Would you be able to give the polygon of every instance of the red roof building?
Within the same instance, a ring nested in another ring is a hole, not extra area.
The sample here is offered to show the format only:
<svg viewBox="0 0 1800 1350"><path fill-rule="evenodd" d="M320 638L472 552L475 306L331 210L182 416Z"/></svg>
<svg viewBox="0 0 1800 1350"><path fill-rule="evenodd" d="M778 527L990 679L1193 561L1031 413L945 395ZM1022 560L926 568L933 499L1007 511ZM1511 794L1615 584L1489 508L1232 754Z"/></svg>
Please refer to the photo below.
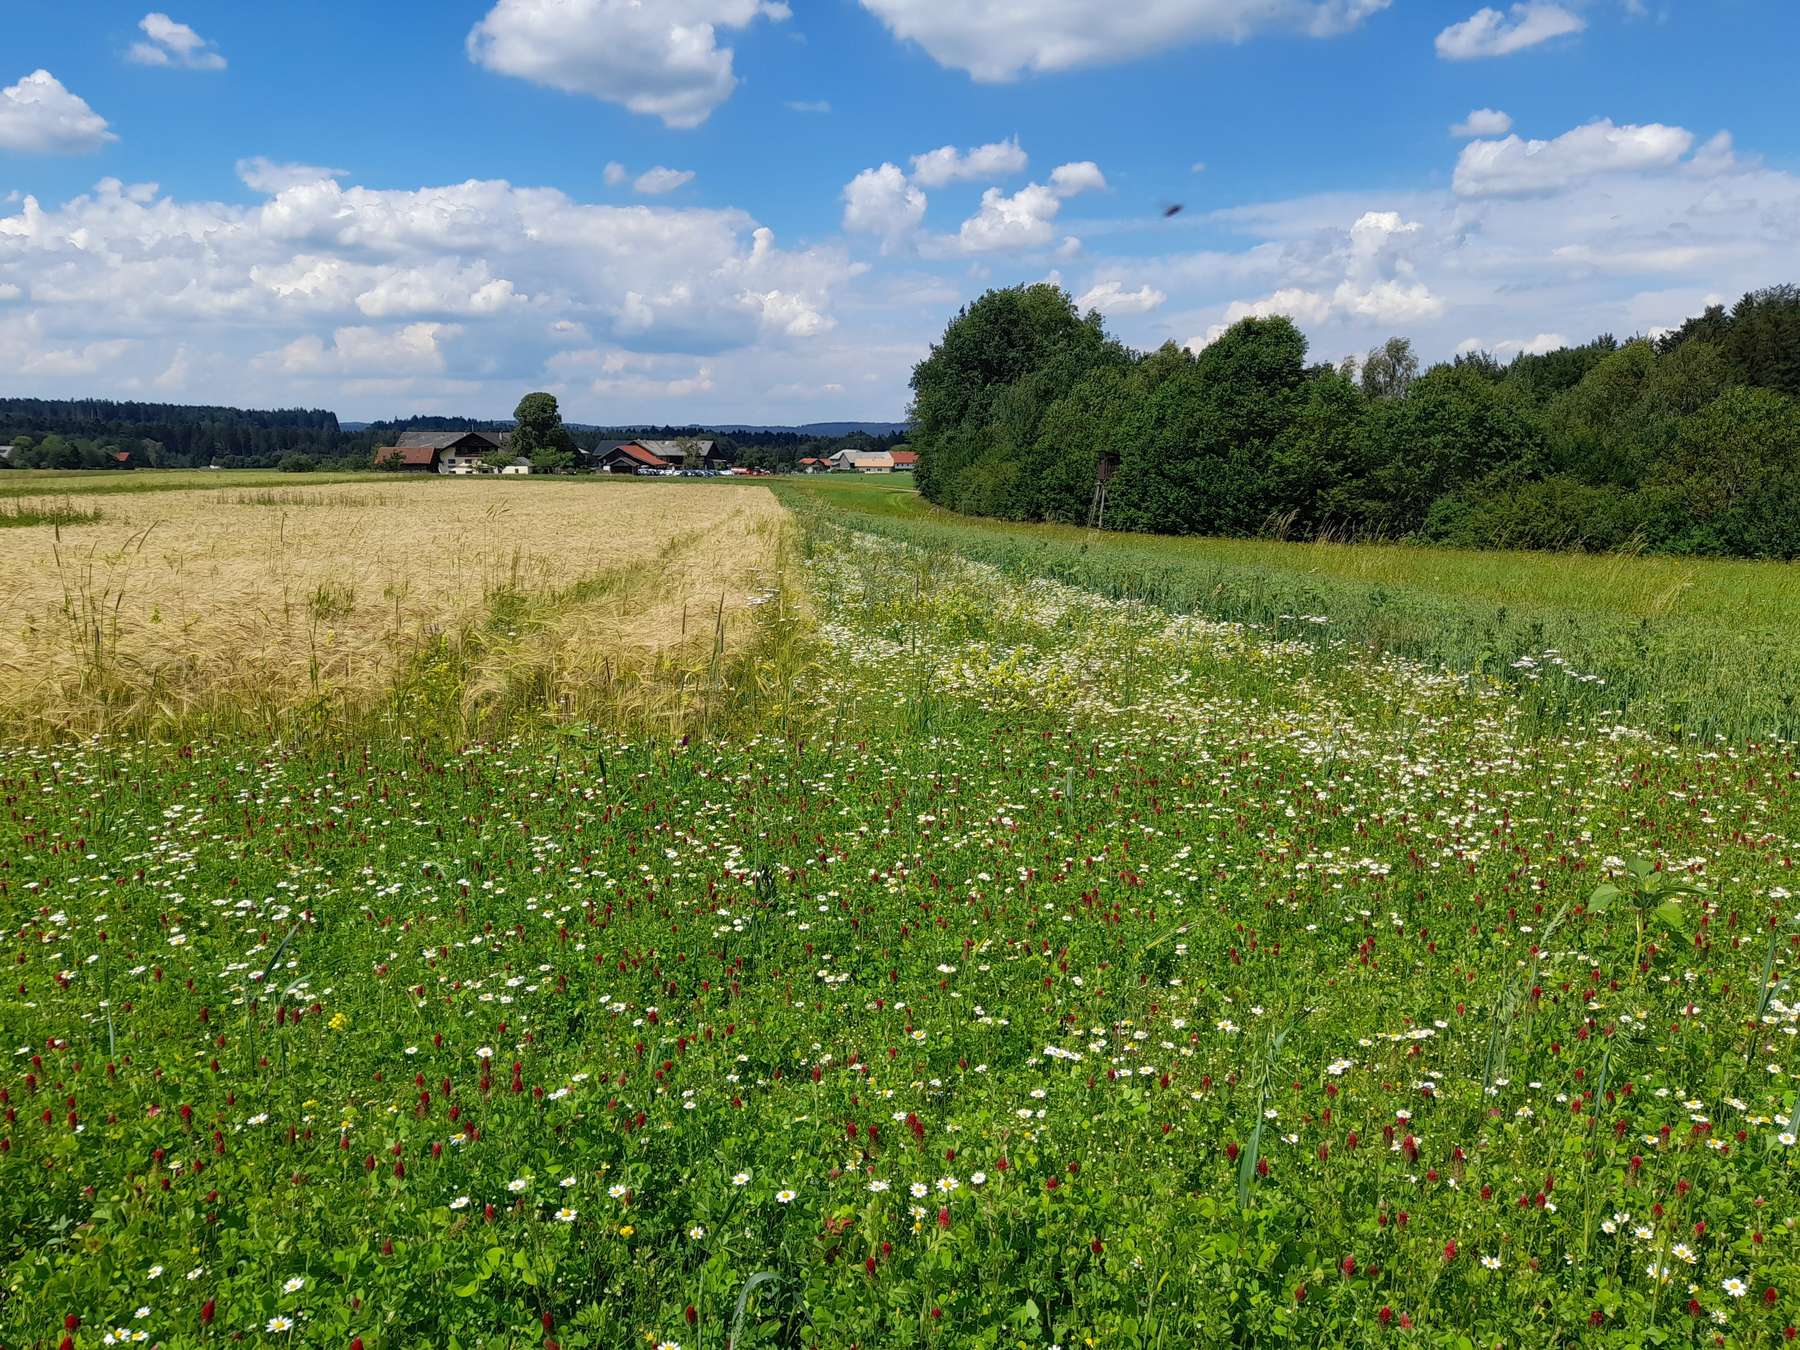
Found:
<svg viewBox="0 0 1800 1350"><path fill-rule="evenodd" d="M668 461L646 449L637 441L624 441L601 446L594 455L594 468L599 472L622 473L634 473L641 469L665 469L672 467Z"/></svg>
<svg viewBox="0 0 1800 1350"><path fill-rule="evenodd" d="M895 470L900 471L916 469L918 454L907 450L895 450L890 452Z"/></svg>

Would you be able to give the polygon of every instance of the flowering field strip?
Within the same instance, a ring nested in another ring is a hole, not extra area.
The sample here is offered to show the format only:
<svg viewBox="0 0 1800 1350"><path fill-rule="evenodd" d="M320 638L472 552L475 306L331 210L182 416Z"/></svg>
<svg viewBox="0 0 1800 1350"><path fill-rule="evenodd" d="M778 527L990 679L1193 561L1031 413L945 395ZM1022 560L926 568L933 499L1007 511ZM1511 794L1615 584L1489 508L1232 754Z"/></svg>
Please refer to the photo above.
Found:
<svg viewBox="0 0 1800 1350"><path fill-rule="evenodd" d="M825 510L835 519L918 548L990 562L1015 577L1050 576L1112 598L1141 599L1167 610L1251 625L1257 632L1339 648L1368 647L1509 686L1529 721L1549 731L1618 719L1704 740L1800 739L1800 628L1791 621L1800 600L1800 569L1788 564L1625 556L1480 552L1439 548L1128 535L962 517L930 508L912 491L826 476L779 483L776 491L802 514Z"/></svg>
<svg viewBox="0 0 1800 1350"><path fill-rule="evenodd" d="M400 743L291 756L225 742L170 753L124 742L0 752L0 906L9 976L0 1009L0 1342L10 1346L127 1344L807 1346L1785 1344L1800 1313L1794 1126L1797 770L1792 746L1695 745L1613 717L1555 735L1514 690L1305 633L1202 618L813 518L805 542L820 664L798 732L659 744L576 730L450 749Z"/></svg>

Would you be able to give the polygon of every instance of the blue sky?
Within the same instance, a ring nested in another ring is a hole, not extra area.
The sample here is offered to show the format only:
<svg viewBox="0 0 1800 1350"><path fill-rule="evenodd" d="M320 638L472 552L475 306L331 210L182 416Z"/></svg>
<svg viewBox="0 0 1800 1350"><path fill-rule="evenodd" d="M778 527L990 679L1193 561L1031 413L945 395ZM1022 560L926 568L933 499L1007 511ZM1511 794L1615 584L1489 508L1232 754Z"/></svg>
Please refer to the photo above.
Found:
<svg viewBox="0 0 1800 1350"><path fill-rule="evenodd" d="M1406 332L1429 358L1480 347L1508 354L1604 332L1647 332L1751 286L1800 278L1800 139L1784 65L1800 39L1800 8L1781 0L1556 0L1485 8L1469 0L532 0L247 6L200 0L166 11L90 0L78 6L10 6L0 18L0 393L328 406L351 418L421 411L503 414L527 388L552 388L580 421L889 419L904 413L907 374L956 308L989 286L1055 278L1133 345L1201 344L1244 313L1291 313L1327 360Z"/></svg>

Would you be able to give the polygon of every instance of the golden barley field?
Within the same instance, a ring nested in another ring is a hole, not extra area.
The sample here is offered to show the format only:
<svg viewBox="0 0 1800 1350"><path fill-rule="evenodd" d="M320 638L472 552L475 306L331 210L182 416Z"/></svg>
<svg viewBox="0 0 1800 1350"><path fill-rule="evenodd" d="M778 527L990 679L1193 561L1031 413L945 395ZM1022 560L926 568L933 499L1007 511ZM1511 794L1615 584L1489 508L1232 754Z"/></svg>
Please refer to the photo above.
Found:
<svg viewBox="0 0 1800 1350"><path fill-rule="evenodd" d="M561 715L680 716L754 633L757 606L777 589L783 511L764 488L739 484L660 484L584 479L511 482L485 478L266 487L212 486L67 499L99 516L59 525L56 505L43 504L52 523L0 530L0 698L12 736L37 740L102 730L184 734L253 722L281 725L369 717L458 719L464 732L521 709Z"/></svg>

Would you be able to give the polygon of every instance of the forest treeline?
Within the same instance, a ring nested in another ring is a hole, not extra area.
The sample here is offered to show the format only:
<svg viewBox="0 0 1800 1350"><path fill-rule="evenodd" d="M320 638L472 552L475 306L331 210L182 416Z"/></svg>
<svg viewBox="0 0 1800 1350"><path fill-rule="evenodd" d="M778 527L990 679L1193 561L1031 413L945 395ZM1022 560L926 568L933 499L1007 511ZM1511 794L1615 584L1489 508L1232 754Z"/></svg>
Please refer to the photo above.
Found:
<svg viewBox="0 0 1800 1350"><path fill-rule="evenodd" d="M64 469L205 467L356 471L370 469L376 447L391 444L404 431L511 430L513 421L426 416L396 418L345 429L333 412L315 409L245 410L236 408L80 399L0 398L0 445L14 445L11 467ZM686 437L710 437L729 461L760 468L790 468L803 456L828 454L836 448L883 449L904 441L903 434L872 436L862 432L826 438L789 431L741 431L725 436L697 426L572 426L567 427L574 444L587 451L606 441L638 436L671 440Z"/></svg>
<svg viewBox="0 0 1800 1350"><path fill-rule="evenodd" d="M917 484L930 501L965 513L1163 533L1412 538L1460 546L1598 550L1632 547L1675 553L1791 559L1800 556L1800 286L1779 286L1747 294L1730 310L1718 305L1653 339L1610 337L1504 362L1478 352L1423 370L1404 337L1337 366L1308 364L1306 338L1287 317L1244 318L1196 353L1171 344L1145 355L1109 337L1099 313L1082 314L1059 287L1040 284L990 292L960 312L914 374L912 447L920 453Z"/></svg>

